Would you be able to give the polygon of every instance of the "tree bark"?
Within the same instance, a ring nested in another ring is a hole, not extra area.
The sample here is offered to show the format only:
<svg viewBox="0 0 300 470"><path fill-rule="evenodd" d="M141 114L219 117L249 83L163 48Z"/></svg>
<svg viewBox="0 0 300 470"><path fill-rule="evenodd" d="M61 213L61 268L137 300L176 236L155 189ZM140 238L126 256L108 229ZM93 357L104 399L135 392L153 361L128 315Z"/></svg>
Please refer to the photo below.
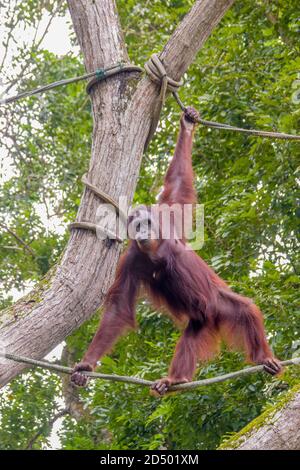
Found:
<svg viewBox="0 0 300 470"><path fill-rule="evenodd" d="M281 402L268 410L223 444L220 449L223 450L300 450L300 386L298 385L288 393Z"/></svg>
<svg viewBox="0 0 300 470"><path fill-rule="evenodd" d="M121 248L116 242L110 248L93 233L80 229L72 231L60 264L49 273L33 292L0 314L0 344L7 351L38 359L43 357L94 313L100 306L113 278ZM158 87L146 77L135 81L124 72L93 87L91 94L94 128L93 133L92 151L88 174L89 180L116 200L122 194L131 202L137 179L144 146L150 127L152 106L159 93ZM68 0L68 4L87 72L119 62L129 62L114 0ZM235 0L198 0L170 38L161 55L169 75L177 81L182 76L207 38ZM97 208L101 201L89 190L85 188L76 220L94 222ZM7 360L0 365L0 386L5 385L26 366Z"/></svg>

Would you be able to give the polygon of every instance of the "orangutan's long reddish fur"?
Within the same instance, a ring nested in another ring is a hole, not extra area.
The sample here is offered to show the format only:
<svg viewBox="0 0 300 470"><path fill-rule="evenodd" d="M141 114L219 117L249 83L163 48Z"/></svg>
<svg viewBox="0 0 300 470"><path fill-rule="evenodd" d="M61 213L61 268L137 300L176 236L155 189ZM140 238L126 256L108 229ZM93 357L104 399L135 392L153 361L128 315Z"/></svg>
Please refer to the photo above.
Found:
<svg viewBox="0 0 300 470"><path fill-rule="evenodd" d="M175 318L186 322L187 326L177 345L174 357L170 366L168 377L158 382L157 391L162 394L170 384L192 380L198 361L205 361L218 352L221 338L225 340L230 348L241 348L245 351L248 361L265 364L268 372L279 373L280 365L274 357L266 340L261 312L257 306L250 299L234 293L227 285L195 252L187 250L184 238L180 240L160 240L158 245L143 251L135 240L131 242L127 250L120 260L115 280L106 298L105 309L100 327L80 364L75 367L72 380L79 385L85 384L86 380L80 370L90 370L95 367L98 360L109 351L118 337L124 330L135 326L135 304L138 291L141 285L145 288L155 305L165 306ZM164 189L159 200L159 204L188 204L195 203L196 196L193 184L194 179L191 156L194 125L191 121L197 112L190 108L187 115L182 117L180 132L174 155L165 178Z"/></svg>

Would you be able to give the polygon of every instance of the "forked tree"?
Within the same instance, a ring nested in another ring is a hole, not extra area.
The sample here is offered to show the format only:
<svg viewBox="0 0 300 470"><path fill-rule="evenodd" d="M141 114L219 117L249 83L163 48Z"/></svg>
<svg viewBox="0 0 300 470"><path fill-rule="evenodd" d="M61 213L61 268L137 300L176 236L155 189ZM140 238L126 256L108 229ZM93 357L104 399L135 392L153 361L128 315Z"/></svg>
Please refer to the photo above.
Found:
<svg viewBox="0 0 300 470"><path fill-rule="evenodd" d="M29 294L7 309L2 311L0 317L0 341L9 352L37 359L42 358L93 314L101 305L104 297L113 279L121 248L117 242L110 247L88 230L73 230L60 263L52 269L46 278ZM153 109L160 91L159 85L146 76L133 78L131 73L123 73L92 87L90 95L92 104L93 124L93 136L91 156L88 173L88 180L116 200L121 195L131 200L135 189L144 148L152 121ZM130 62L121 28L115 0L67 0L69 8L87 72L91 72L113 64ZM235 0L198 0L177 27L167 43L162 49L160 56L170 77L179 81L213 30ZM76 220L94 222L100 199L88 189L84 190ZM0 386L4 385L25 368L24 364L3 360L0 366Z"/></svg>

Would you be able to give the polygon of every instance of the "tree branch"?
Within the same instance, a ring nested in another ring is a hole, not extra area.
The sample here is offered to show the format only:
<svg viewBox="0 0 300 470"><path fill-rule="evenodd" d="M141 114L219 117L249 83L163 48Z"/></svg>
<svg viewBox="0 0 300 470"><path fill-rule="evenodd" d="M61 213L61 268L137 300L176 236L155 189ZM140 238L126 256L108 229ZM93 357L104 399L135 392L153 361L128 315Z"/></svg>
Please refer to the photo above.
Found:
<svg viewBox="0 0 300 470"><path fill-rule="evenodd" d="M268 408L263 414L259 416L238 433L228 439L221 445L220 450L299 450L300 446L300 385L296 385L293 389L288 392L277 404Z"/></svg>
<svg viewBox="0 0 300 470"><path fill-rule="evenodd" d="M48 433L51 431L53 426L58 419L61 418L69 413L69 410L66 408L56 413L51 420L47 423L46 428L48 431L49 429ZM44 434L45 430L45 425L40 429L36 432L36 433L29 441L25 449L27 450L31 450L32 449L35 442L36 442L38 438Z"/></svg>
<svg viewBox="0 0 300 470"><path fill-rule="evenodd" d="M19 244L23 246L25 250L29 253L34 257L36 256L36 255L33 249L22 239L10 228L6 225L2 223L0 223L0 227L1 227L5 230L17 240Z"/></svg>
<svg viewBox="0 0 300 470"><path fill-rule="evenodd" d="M38 289L38 295L34 292L28 297L2 312L0 318L0 340L9 351L35 358L43 357L94 313L101 305L103 298L111 283L120 251L118 243L109 247L92 233L77 229L72 231L60 265L52 271ZM133 196L145 143L150 127L152 115L152 106L157 97L158 87L146 77L136 83L125 73L94 86L91 92L94 125L92 151L88 180L116 200L121 194L130 202ZM118 62L128 61L128 56L123 39L115 2L111 0L67 0L79 43L81 47L87 72ZM174 33L161 54L169 75L175 79L180 78L216 25L234 0L198 0ZM85 188L76 221L88 221L94 223L100 199ZM24 365L14 363L9 368L0 364L0 385L4 385L23 369Z"/></svg>

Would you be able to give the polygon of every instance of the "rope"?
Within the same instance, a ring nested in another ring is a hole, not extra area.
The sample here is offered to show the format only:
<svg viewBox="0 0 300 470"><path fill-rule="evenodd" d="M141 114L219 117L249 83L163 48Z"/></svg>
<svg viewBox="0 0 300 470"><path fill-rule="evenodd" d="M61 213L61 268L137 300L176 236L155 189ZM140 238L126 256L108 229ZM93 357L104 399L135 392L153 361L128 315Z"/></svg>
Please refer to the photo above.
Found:
<svg viewBox="0 0 300 470"><path fill-rule="evenodd" d="M80 221L69 224L69 230L81 228L82 229L89 230L95 233L98 231L105 235L111 240L115 240L119 243L122 243L123 241L120 237L105 227L89 222ZM127 215L120 209L118 204L113 198L108 195L103 191L95 186L87 179L86 173L82 178L83 184L97 196L106 202L112 205L116 210L119 217L123 219L123 223L127 221Z"/></svg>
<svg viewBox="0 0 300 470"><path fill-rule="evenodd" d="M101 69L96 71L96 73L95 77L91 79L88 83L86 88L86 92L89 94L90 93L93 86L98 83L102 81L119 73L128 72L140 72L140 74L143 70L141 67L133 65L129 65L119 64L117 69Z"/></svg>
<svg viewBox="0 0 300 470"><path fill-rule="evenodd" d="M112 65L102 69L98 69L90 73L85 74L81 76L61 80L24 92L22 92L16 95L0 100L0 106L6 104L14 102L24 98L43 93L45 92L63 85L66 85L77 82L94 77L87 85L88 91L90 91L90 88L96 83L102 81L107 78L115 75L119 73L128 72L141 72L144 70L138 66L132 65L119 64L115 65Z"/></svg>
<svg viewBox="0 0 300 470"><path fill-rule="evenodd" d="M160 86L160 92L157 98L154 103L150 128L146 141L145 145L145 149L146 149L156 130L159 120L162 108L165 102L167 91L170 91L174 93L183 85L183 81L176 81L168 76L164 65L160 59L157 54L153 54L147 62L145 63L144 68L149 78Z"/></svg>
<svg viewBox="0 0 300 470"><path fill-rule="evenodd" d="M117 213L120 217L126 221L127 219L127 215L120 209L118 204L113 198L108 195L103 191L95 186L87 180L87 176L85 173L82 178L81 182L97 196L102 199L106 202L112 205L116 209Z"/></svg>
<svg viewBox="0 0 300 470"><path fill-rule="evenodd" d="M256 136L276 139L293 140L300 140L300 136L298 135L275 132L264 131L253 129L240 128L226 124L206 120L199 118L197 122L205 126L218 129L238 132ZM186 111L186 107L180 99L177 92L173 92L173 96L179 105L182 111Z"/></svg>
<svg viewBox="0 0 300 470"><path fill-rule="evenodd" d="M156 100L152 116L152 119L149 133L146 141L145 148L147 147L156 129L161 111L163 105L165 101L167 91L171 91L175 99L182 110L186 112L186 107L180 99L178 95L178 88L183 85L183 81L177 82L168 76L163 63L157 54L153 54L144 67L147 74L152 81L160 84L160 93L158 99ZM201 124L208 127L224 130L234 131L257 136L271 138L290 140L300 140L300 136L290 134L264 131L253 129L246 129L199 118L197 121Z"/></svg>
<svg viewBox="0 0 300 470"><path fill-rule="evenodd" d="M152 118L149 133L145 145L145 150L152 138L158 124L161 110L166 98L167 91L171 92L182 110L185 111L186 107L180 99L177 92L179 87L183 85L183 81L176 81L168 76L164 65L157 54L153 54L145 64L144 68L149 78L154 82L160 85L160 92L152 110ZM87 85L86 89L89 94L94 85L108 78L120 73L127 72L142 72L143 68L131 64L127 65L121 63L116 65L112 65L81 76L61 80L6 98L0 100L0 106L14 102L24 98L39 94L60 86L81 81L87 79L92 78ZM218 129L238 132L256 136L276 139L293 140L300 141L300 136L291 134L264 131L253 129L247 129L207 120L199 118L198 122L205 126Z"/></svg>
<svg viewBox="0 0 300 470"><path fill-rule="evenodd" d="M193 390L199 387L223 382L230 379L251 374L254 373L263 371L264 369L263 365L257 365L259 366L248 367L241 370L218 376L212 378L204 379L192 382L175 385L169 388L170 391L188 391ZM51 370L55 372L70 374L74 373L72 368L71 368L55 364L45 361L41 361L13 354L0 352L0 356L10 360ZM95 379L109 380L115 382L132 383L130 384L145 386L149 387L154 384L154 382L136 377L113 375L91 372L81 372L90 378ZM281 366L300 365L300 357L296 357L285 361L281 361Z"/></svg>
<svg viewBox="0 0 300 470"><path fill-rule="evenodd" d="M121 244L123 241L120 237L105 227L105 228L99 225L89 222L83 221L79 221L81 222L74 222L68 225L69 230L76 229L83 229L91 231L95 233L97 233L97 231L99 231L104 235L111 240L116 241Z"/></svg>

